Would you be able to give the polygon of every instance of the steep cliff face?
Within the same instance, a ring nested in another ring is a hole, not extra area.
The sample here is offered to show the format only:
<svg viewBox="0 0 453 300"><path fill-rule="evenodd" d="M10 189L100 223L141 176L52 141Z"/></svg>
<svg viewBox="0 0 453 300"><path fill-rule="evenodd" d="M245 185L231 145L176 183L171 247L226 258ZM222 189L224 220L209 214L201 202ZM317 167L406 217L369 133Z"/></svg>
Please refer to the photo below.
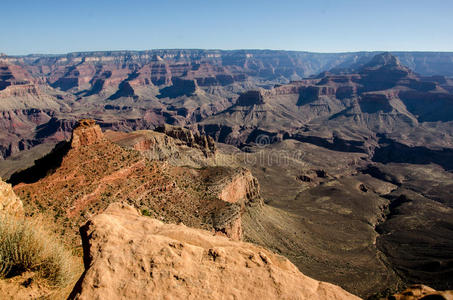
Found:
<svg viewBox="0 0 453 300"><path fill-rule="evenodd" d="M49 90L42 79L40 78L33 77L24 67L8 63L0 60L0 111L4 110L17 109L40 108L58 108L59 105L53 95L49 95Z"/></svg>
<svg viewBox="0 0 453 300"><path fill-rule="evenodd" d="M222 233L231 238L237 240L242 240L243 236L242 221L242 216L249 207L258 207L263 205L263 200L261 197L259 183L249 170L245 169L234 169L223 167L207 168L202 171L203 180L207 183L209 191L218 198L227 203L228 209L223 212L216 215L213 221L216 232Z"/></svg>
<svg viewBox="0 0 453 300"><path fill-rule="evenodd" d="M271 299L338 299L360 299L335 285L314 280L304 275L285 258L255 245L232 241L223 237L217 237L206 231L189 228L183 225L165 224L157 220L142 216L133 208L124 204L116 203L109 206L105 212L91 219L81 229L84 253L85 272L71 294L70 299L119 298L147 299L151 298L200 299L221 299L225 298L244 299L252 298Z"/></svg>
<svg viewBox="0 0 453 300"><path fill-rule="evenodd" d="M262 199L260 195L260 189L259 184L257 180L248 169L242 169L235 175L230 178L220 186L221 191L219 197L223 200L227 202L234 203L239 203L243 208L247 205L251 205L255 204L260 205L262 204Z"/></svg>
<svg viewBox="0 0 453 300"><path fill-rule="evenodd" d="M240 212L233 218L225 220L220 219L216 222L223 225L219 226L224 228L224 233L229 237L235 240L243 240L242 215L249 206L259 206L263 205L263 200L259 192L260 188L257 179L253 176L249 170L244 169L239 171L236 175L229 177L218 185L219 191L218 197L224 201L229 203L240 204Z"/></svg>
<svg viewBox="0 0 453 300"><path fill-rule="evenodd" d="M98 142L103 142L104 138L102 131L99 125L96 124L94 120L88 119L81 119L78 123L74 129L72 134L71 143L71 147L74 149L79 147L91 145Z"/></svg>
<svg viewBox="0 0 453 300"><path fill-rule="evenodd" d="M0 177L0 214L2 213L6 213L12 215L23 215L24 211L23 210L23 205L21 200L17 197L12 188L11 185L4 182L3 182Z"/></svg>

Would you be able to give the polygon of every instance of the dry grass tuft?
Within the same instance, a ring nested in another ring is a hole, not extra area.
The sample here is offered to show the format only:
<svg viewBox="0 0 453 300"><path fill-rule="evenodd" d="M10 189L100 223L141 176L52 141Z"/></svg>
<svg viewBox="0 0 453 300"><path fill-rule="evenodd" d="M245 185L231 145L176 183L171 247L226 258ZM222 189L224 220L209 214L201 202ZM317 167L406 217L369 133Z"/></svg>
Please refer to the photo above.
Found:
<svg viewBox="0 0 453 300"><path fill-rule="evenodd" d="M59 287L64 287L73 282L78 274L79 269L70 251L66 250L58 238L48 231L44 229L43 223L37 220L21 219L9 216L4 214L0 214L0 277L11 277L22 274L23 272L30 271L38 275L38 278L44 279L50 286Z"/></svg>

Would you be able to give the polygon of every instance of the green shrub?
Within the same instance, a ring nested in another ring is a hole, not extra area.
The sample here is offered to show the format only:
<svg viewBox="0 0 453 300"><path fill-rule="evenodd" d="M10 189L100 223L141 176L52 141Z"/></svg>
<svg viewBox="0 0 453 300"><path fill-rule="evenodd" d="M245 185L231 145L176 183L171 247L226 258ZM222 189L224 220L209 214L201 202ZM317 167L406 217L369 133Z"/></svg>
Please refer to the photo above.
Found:
<svg viewBox="0 0 453 300"><path fill-rule="evenodd" d="M144 216L148 216L148 217L152 216L152 213L147 209L143 209L142 212L143 217Z"/></svg>
<svg viewBox="0 0 453 300"><path fill-rule="evenodd" d="M62 287L72 282L77 274L77 267L74 258L69 251L64 248L57 238L43 228L43 224L38 221L34 221L27 219L20 219L3 214L0 214L0 277L12 277L27 271L35 272L39 277L47 281L49 285Z"/></svg>

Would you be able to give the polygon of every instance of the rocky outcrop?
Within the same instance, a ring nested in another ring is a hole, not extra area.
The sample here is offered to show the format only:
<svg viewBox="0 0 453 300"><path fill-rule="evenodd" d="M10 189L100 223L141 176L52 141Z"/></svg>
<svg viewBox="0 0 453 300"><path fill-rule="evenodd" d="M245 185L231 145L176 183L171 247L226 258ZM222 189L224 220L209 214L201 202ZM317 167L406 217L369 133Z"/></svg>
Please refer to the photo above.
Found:
<svg viewBox="0 0 453 300"><path fill-rule="evenodd" d="M332 284L317 281L304 275L285 258L255 245L242 242L235 242L223 237L213 236L211 232L189 228L183 225L165 224L152 218L141 216L133 207L115 202L103 213L94 217L81 228L84 253L85 271L68 299L162 299L166 298L183 299L330 299L360 299L355 296Z"/></svg>
<svg viewBox="0 0 453 300"><path fill-rule="evenodd" d="M0 94L0 98L21 97L23 97L29 95L38 96L42 95L41 91L39 89L36 85L30 84L24 84L22 85L16 85L5 87L5 88Z"/></svg>
<svg viewBox="0 0 453 300"><path fill-rule="evenodd" d="M398 58L394 56L390 53L388 52L384 52L373 57L363 68L365 70L376 69L384 67L395 68L403 68Z"/></svg>
<svg viewBox="0 0 453 300"><path fill-rule="evenodd" d="M263 204L263 200L260 194L260 188L257 180L248 169L241 170L235 175L229 178L218 186L219 191L218 196L223 201L240 205L240 209L238 214L234 214L232 219L232 214L225 214L227 215L220 214L220 218L217 218L215 223L222 233L235 240L243 240L242 215L246 211L246 206L259 206Z"/></svg>
<svg viewBox="0 0 453 300"><path fill-rule="evenodd" d="M169 136L182 141L186 143L190 147L196 147L203 151L207 155L212 155L216 153L216 148L214 140L209 136L197 133L194 133L190 130L185 128L173 126L165 124L166 125L156 128L156 131L163 133Z"/></svg>
<svg viewBox="0 0 453 300"><path fill-rule="evenodd" d="M215 155L213 156L206 156L201 150L199 145L192 145L190 148L184 140L178 139L162 133L154 131L147 130L129 133L125 133L110 131L106 131L105 135L107 139L127 148L132 148L139 151L147 158L153 160L164 161L174 166L192 166L198 168L205 168L201 172L202 179L207 185L207 190L209 194L220 200L223 204L211 216L213 229L220 235L225 235L236 240L241 240L243 235L242 228L242 215L247 207L258 205L262 205L263 201L260 194L260 187L257 180L248 169L237 169L218 167L213 167L220 164Z"/></svg>
<svg viewBox="0 0 453 300"><path fill-rule="evenodd" d="M427 286L418 284L419 285L412 285L400 293L394 295L387 298L389 300L449 300L453 299L453 291L437 291Z"/></svg>
<svg viewBox="0 0 453 300"><path fill-rule="evenodd" d="M207 182L209 191L218 198L226 203L226 207L216 213L213 217L213 223L215 231L219 234L223 234L235 240L242 240L243 236L242 221L242 214L250 207L263 206L263 200L260 194L260 187L257 180L248 169L234 169L219 167L204 170L204 181Z"/></svg>
<svg viewBox="0 0 453 300"><path fill-rule="evenodd" d="M236 103L237 106L248 106L264 104L264 99L263 94L259 91L248 91L248 92L241 94L238 99Z"/></svg>
<svg viewBox="0 0 453 300"><path fill-rule="evenodd" d="M365 93L358 99L358 103L362 112L365 113L376 113L380 112L387 113L392 111L392 107L390 103L391 98L390 100L385 94L381 94Z"/></svg>
<svg viewBox="0 0 453 300"><path fill-rule="evenodd" d="M23 210L23 205L21 200L17 197L12 188L11 185L4 182L3 182L0 177L0 214L3 213L7 213L11 215L23 215L24 211Z"/></svg>
<svg viewBox="0 0 453 300"><path fill-rule="evenodd" d="M103 135L109 140L124 147L140 151L142 155L151 160L164 161L174 166L188 166L198 168L216 165L218 164L218 157L215 152L206 152L205 148L198 145L189 146L185 141L171 137L163 133L152 130L141 130L128 133L108 130Z"/></svg>
<svg viewBox="0 0 453 300"><path fill-rule="evenodd" d="M196 78L197 84L200 86L226 86L230 84L232 84L237 81L244 81L246 77L245 75L238 75L234 76L227 74L218 74L218 75L210 77L202 77Z"/></svg>
<svg viewBox="0 0 453 300"><path fill-rule="evenodd" d="M235 203L239 203L243 207L246 205L250 205L253 203L262 204L262 199L260 195L260 189L259 184L257 180L248 169L241 169L237 174L230 178L220 186L221 192L220 190L219 198L226 202Z"/></svg>
<svg viewBox="0 0 453 300"><path fill-rule="evenodd" d="M215 163L215 158L204 154L199 150L214 151L213 142L209 148L210 138L202 137L182 128L167 127L167 132L178 138L172 138L171 136L153 131L142 131L131 133L117 133L108 131L105 136L94 120L83 119L75 126L71 142L62 142L49 154L35 162L34 166L12 175L10 179L19 195L28 201L33 210L45 205L47 209L55 213L55 221L72 229L86 219L85 215L103 210L111 202L126 201L155 217L167 222L182 222L190 226L210 230L214 233L227 236L238 240L242 238L241 218L246 206L261 203L257 181L249 171L227 167L212 167ZM197 165L197 161L207 160L212 164ZM149 150L159 152L153 156L142 152Z"/></svg>
<svg viewBox="0 0 453 300"><path fill-rule="evenodd" d="M90 119L81 119L78 123L74 129L72 134L71 143L71 148L77 148L82 146L86 146L105 140L101 129L99 125L97 125L95 121Z"/></svg>

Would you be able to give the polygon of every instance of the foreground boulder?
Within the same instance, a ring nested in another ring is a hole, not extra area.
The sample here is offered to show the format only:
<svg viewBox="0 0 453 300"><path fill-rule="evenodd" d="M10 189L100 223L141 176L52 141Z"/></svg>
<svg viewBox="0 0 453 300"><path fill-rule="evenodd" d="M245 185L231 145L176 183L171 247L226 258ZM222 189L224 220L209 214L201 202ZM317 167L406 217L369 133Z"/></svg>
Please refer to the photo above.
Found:
<svg viewBox="0 0 453 300"><path fill-rule="evenodd" d="M126 204L113 203L103 213L94 217L81 228L84 252L84 262L86 270L71 294L70 299L296 299L360 299L355 296L332 284L317 281L304 275L285 258L252 244L231 240L225 237L215 236L207 231L189 228L183 225L165 224L157 220L140 215L136 209Z"/></svg>
<svg viewBox="0 0 453 300"><path fill-rule="evenodd" d="M23 215L24 211L23 210L23 205L21 200L17 197L12 188L11 185L4 182L3 182L0 177L0 213L5 212L3 213L7 213L11 215Z"/></svg>

